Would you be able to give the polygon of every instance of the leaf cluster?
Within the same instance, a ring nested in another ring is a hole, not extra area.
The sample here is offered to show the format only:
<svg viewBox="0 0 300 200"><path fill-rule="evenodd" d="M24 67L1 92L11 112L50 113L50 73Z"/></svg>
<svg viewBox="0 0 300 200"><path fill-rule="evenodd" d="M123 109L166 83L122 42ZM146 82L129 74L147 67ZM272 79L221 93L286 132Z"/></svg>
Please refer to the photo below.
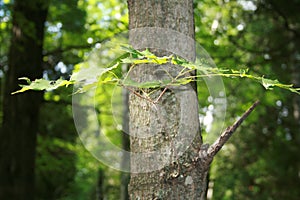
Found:
<svg viewBox="0 0 300 200"><path fill-rule="evenodd" d="M123 45L122 48L125 52L125 53L108 66L106 68L94 69L87 67L83 67L78 71L74 72L71 76L70 80L59 79L54 81L53 80L37 79L34 82L25 77L19 78L21 80L26 80L29 85L19 85L23 88L17 91L12 93L13 94L24 92L28 90L52 90L63 86L67 86L81 82L85 82L78 92L84 92L100 84L116 84L127 88L130 87L141 89L158 88L165 88L171 86L185 85L193 81L200 80L197 78L211 77L216 76L228 78L246 78L258 82L266 89L271 90L276 87L281 88L300 95L300 88L296 88L291 84L284 84L276 80L269 79L262 76L256 76L248 73L248 69L233 70L231 69L221 69L214 67L207 67L205 61L206 60L201 60L196 63L193 63L174 55L159 57L154 54L147 49L143 51L140 51L128 45ZM166 71L165 71L169 78L165 80L161 80L148 82L144 82L140 83L130 79L128 75L131 70L138 64L155 64L160 65L169 64L179 66L181 66L181 69L175 77L171 75ZM122 78L112 71L115 69L121 67L122 64L129 64L130 66L128 73ZM112 75L105 78L106 79L100 78L107 73ZM192 75L195 70L198 74ZM92 73L96 71L96 73Z"/></svg>

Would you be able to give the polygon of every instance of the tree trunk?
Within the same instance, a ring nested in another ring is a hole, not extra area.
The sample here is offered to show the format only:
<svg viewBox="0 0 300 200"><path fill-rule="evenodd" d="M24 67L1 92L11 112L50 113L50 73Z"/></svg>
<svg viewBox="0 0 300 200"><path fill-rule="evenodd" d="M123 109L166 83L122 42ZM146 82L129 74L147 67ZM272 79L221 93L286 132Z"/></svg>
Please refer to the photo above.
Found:
<svg viewBox="0 0 300 200"><path fill-rule="evenodd" d="M105 188L104 184L105 176L104 172L105 173L103 169L101 168L99 168L98 171L98 177L96 189L96 200L104 200L105 195L104 186Z"/></svg>
<svg viewBox="0 0 300 200"><path fill-rule="evenodd" d="M123 102L122 102L124 107L123 110L123 114L122 119L123 117L122 124L122 130L123 128L122 135L122 149L124 149L126 151L130 151L130 142L128 133L129 133L129 118L128 114L129 110L128 106L129 96L128 91L125 89L123 89L122 94ZM131 175L127 172L121 172L121 176L120 193L120 200L128 200L129 198L128 191L128 187L130 176ZM127 156L123 155L122 158L122 162L121 164L123 169L129 169L130 161L129 161Z"/></svg>
<svg viewBox="0 0 300 200"><path fill-rule="evenodd" d="M198 104L196 91L193 84L174 87L164 88L159 91L146 90L148 91L135 90L141 95L130 94L129 102L130 116L130 121L131 169L131 178L129 188L130 199L206 199L207 177L208 166L200 164L199 154L202 144L198 114ZM139 49L149 48L157 54L167 56L174 53L191 61L195 58L194 35L193 0L152 0L142 1L128 0L129 14L129 25L130 29L129 40L132 46ZM176 76L181 69L174 66L159 65L159 66L147 64L136 66L132 71L130 77L138 82L160 80L171 75ZM145 92L150 94L151 101L140 97L146 94ZM154 103L155 99L159 99L158 103ZM155 27L154 29L148 27Z"/></svg>
<svg viewBox="0 0 300 200"><path fill-rule="evenodd" d="M0 135L0 199L34 199L34 174L36 138L38 123L39 106L42 98L42 93L32 92L27 92L23 94L15 95L10 94L18 89L18 78L26 76L31 79L40 78L42 75L42 50L44 34L44 24L46 19L49 1L33 0L29 1L15 0L13 10L13 29L9 54L9 58L8 62L9 68L5 76L5 89L3 107L3 120Z"/></svg>

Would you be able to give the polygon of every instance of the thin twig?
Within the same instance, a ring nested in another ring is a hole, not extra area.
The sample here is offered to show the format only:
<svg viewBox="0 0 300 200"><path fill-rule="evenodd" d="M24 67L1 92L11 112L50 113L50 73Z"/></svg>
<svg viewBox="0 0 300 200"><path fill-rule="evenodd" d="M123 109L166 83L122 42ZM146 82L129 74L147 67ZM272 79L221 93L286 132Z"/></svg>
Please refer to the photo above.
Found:
<svg viewBox="0 0 300 200"><path fill-rule="evenodd" d="M260 102L257 100L239 119L231 126L227 128L213 144L208 148L207 153L207 158L212 159L219 151L232 135L241 124L249 115L255 108Z"/></svg>
<svg viewBox="0 0 300 200"><path fill-rule="evenodd" d="M148 99L150 98L146 96L146 97L143 96L136 91L128 87L124 86L123 87L131 92L137 96L141 98L150 102L152 102L152 99Z"/></svg>
<svg viewBox="0 0 300 200"><path fill-rule="evenodd" d="M158 101L162 98L163 94L167 91L168 87L165 87L163 91L162 91L158 97L154 102L154 104L158 103Z"/></svg>

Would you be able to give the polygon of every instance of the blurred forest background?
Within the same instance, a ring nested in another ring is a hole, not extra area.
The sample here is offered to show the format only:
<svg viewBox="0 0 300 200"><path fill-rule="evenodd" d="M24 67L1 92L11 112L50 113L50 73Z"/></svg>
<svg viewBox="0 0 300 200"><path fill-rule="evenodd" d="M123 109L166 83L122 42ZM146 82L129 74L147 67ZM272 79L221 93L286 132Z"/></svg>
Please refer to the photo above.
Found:
<svg viewBox="0 0 300 200"><path fill-rule="evenodd" d="M277 88L272 91L265 91L263 87L248 80L235 79L231 80L224 79L228 106L225 123L225 127L230 124L256 99L260 99L262 103L246 121L214 160L210 172L210 199L220 200L243 199L279 200L286 199L299 199L300 192L300 96ZM194 4L196 39L209 53L218 67L235 69L248 68L254 74L264 74L267 78L278 79L284 83L291 83L300 88L300 0L294 0L233 0L195 0ZM93 199L120 199L121 173L103 165L86 150L78 138L72 115L72 87L43 93L39 106L38 123L34 124L37 131L35 165L35 199L53 199L70 200ZM45 34L43 38L42 65L34 67L32 72L28 71L16 74L14 78L25 76L39 78L56 79L60 77L68 79L75 66L87 59L93 48L97 48L102 42L128 29L128 14L126 1L116 0L51 0L47 6L46 19L44 23ZM44 2L35 0L26 0L22 8L14 11L14 4L23 0L0 0L0 74L1 102L0 121L5 117L5 100L10 92L6 86L7 80L11 79L10 64L21 55L9 52L14 41L12 35L14 21L12 16L27 9L34 10L31 6L37 2ZM121 129L113 125L113 117L106 112L111 101L105 96L112 91L106 91L97 97L100 122L117 145L122 143ZM217 116L212 105L217 100L210 97L204 82L198 82L200 116L208 118ZM19 143L7 145L8 140L3 139L6 134L2 126L0 145L2 151L0 155L10 154L8 146L18 147ZM26 112L20 112L16 121L10 122L11 126L18 127L20 122L30 117ZM17 101L18 106L30 108L34 102L30 101ZM22 50L29 56L34 56L30 44ZM212 131L202 123L204 138ZM26 56L23 60L25 66L26 61L31 59ZM33 38L35 33L29 31ZM39 76L33 72L40 72ZM36 14L35 18L42 17Z"/></svg>

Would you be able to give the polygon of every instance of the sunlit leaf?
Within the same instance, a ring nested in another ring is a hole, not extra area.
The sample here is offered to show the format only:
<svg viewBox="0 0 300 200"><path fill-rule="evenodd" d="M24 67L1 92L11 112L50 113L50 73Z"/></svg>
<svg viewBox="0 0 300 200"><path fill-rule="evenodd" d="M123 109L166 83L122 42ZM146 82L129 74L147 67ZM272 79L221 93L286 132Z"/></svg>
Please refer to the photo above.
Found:
<svg viewBox="0 0 300 200"><path fill-rule="evenodd" d="M119 63L118 61L116 64L111 67L106 68L94 67L87 67L83 65L79 70L73 73L70 79L72 81L78 82L88 80L93 80L97 81L97 78L110 71L118 67Z"/></svg>
<svg viewBox="0 0 300 200"><path fill-rule="evenodd" d="M43 79L37 79L32 82L28 78L24 77L20 78L20 80L25 80L28 85L21 85L21 89L13 93L14 94L27 91L28 90L48 90L55 89L62 86L67 86L76 83L82 83L82 87L77 92L84 92L93 88L99 84L119 84L120 86L142 88L155 88L164 87L172 85L184 85L194 81L196 77L202 78L207 77L217 76L229 78L247 78L261 83L265 88L270 90L276 87L288 90L295 93L300 94L300 88L293 88L293 85L289 84L283 84L276 80L269 79L252 75L248 73L248 69L232 70L234 69L220 69L215 67L211 67L203 60L199 63L191 63L182 58L171 55L170 56L158 57L147 49L143 51L139 51L128 45L122 45L122 49L127 52L119 57L106 68L102 68L97 66L89 66L88 63L82 63L76 71L71 76L70 81L61 79L54 81L50 81ZM183 70L179 71L176 77L172 78L172 80L165 80L151 81L139 83L128 78L122 79L117 76L112 70L120 67L120 63L137 65L138 64L158 64L160 65L169 63L170 64L182 66ZM189 75L188 73L196 69L200 73L197 75ZM104 79L101 79L102 75L107 73L111 73L112 74Z"/></svg>
<svg viewBox="0 0 300 200"><path fill-rule="evenodd" d="M147 49L141 52L140 53L145 56L145 57L154 59L158 57L152 53Z"/></svg>
<svg viewBox="0 0 300 200"><path fill-rule="evenodd" d="M122 82L122 86L130 87L143 88L158 88L162 86L162 83L159 81L152 81L144 82L140 83L135 81L131 79L127 79L123 81Z"/></svg>
<svg viewBox="0 0 300 200"><path fill-rule="evenodd" d="M265 79L267 78L262 77L262 84L265 88L266 89L271 89L275 86L279 84L279 81L277 80Z"/></svg>
<svg viewBox="0 0 300 200"><path fill-rule="evenodd" d="M173 84L171 85L176 85L174 84L179 85L185 85L193 81L195 81L191 78L181 78L183 79L179 79Z"/></svg>
<svg viewBox="0 0 300 200"><path fill-rule="evenodd" d="M37 79L31 82L28 78L24 77L19 79L20 80L26 80L29 85L19 85L22 87L21 89L17 91L12 93L13 94L15 94L27 91L28 90L51 90L56 89L59 87L63 86L67 86L71 84L75 84L73 83L75 82L61 79L55 80L57 81L53 81L42 79Z"/></svg>

